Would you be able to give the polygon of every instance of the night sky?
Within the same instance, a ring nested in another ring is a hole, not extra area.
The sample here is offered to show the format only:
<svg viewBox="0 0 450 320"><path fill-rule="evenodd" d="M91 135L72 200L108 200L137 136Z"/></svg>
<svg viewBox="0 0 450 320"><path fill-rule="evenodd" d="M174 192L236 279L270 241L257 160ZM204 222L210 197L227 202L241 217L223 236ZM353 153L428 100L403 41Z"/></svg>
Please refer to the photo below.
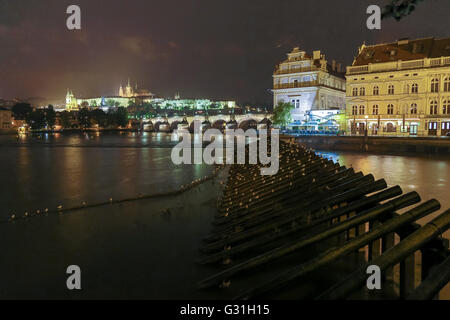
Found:
<svg viewBox="0 0 450 320"><path fill-rule="evenodd" d="M0 0L0 98L15 98L40 97L63 100L68 87L79 97L87 97L117 94L119 84L127 81L128 77L162 97L172 97L178 91L185 98L201 97L215 99L236 100L240 103L270 103L272 98L268 90L271 86L273 67L296 45L308 52L318 49L325 53L328 60L334 59L346 65L351 64L359 46L365 41L369 44L396 40L403 37L416 38L433 36L439 38L450 36L449 0L427 0L410 16L400 22L390 19L382 22L382 31L369 31L366 27L366 8L371 4L385 5L389 0L212 0L202 1L180 0L174 1L125 0ZM66 27L66 7L72 4L80 5L82 12L82 31L69 31Z"/></svg>

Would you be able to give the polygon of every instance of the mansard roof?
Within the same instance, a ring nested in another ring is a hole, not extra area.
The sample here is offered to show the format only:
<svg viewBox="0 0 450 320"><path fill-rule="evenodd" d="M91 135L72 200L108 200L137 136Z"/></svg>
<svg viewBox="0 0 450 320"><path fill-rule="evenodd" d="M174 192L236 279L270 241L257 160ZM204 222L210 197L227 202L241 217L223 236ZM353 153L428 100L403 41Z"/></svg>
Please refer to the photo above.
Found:
<svg viewBox="0 0 450 320"><path fill-rule="evenodd" d="M364 45L360 48L360 52L353 62L352 66L359 66L366 65L370 63L381 63L402 60L400 61L417 60L427 58L438 58L446 56L450 56L450 38L437 39L433 38L423 38L425 39L408 40L406 39L395 42L368 46Z"/></svg>

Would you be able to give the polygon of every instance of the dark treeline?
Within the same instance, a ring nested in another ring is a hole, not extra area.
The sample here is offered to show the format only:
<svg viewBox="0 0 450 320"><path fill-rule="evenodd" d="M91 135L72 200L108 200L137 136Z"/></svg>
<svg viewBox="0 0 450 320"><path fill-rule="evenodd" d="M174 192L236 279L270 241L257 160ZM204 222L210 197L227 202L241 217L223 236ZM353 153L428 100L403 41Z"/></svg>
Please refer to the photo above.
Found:
<svg viewBox="0 0 450 320"><path fill-rule="evenodd" d="M13 106L12 111L13 115L16 120L24 120L32 130L53 130L55 125L59 124L64 128L71 128L75 127L86 128L90 128L96 125L102 128L107 128L126 127L128 123L128 119L129 115L126 108L122 107L114 108L110 108L108 112L105 112L101 109L93 109L83 108L78 111L71 111L55 112L54 108L51 104L47 108L33 109L30 104L24 103L19 103Z"/></svg>

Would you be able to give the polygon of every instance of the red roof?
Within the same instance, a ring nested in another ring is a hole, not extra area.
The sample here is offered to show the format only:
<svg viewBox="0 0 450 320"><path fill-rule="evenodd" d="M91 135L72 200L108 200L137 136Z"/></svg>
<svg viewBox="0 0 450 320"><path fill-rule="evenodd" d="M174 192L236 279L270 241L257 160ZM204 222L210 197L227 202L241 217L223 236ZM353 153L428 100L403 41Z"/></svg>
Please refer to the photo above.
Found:
<svg viewBox="0 0 450 320"><path fill-rule="evenodd" d="M359 66L366 65L370 63L381 63L402 60L400 61L417 60L427 58L437 58L445 56L450 56L450 38L439 39L429 38L424 39L410 40L402 40L392 43L368 46L365 46L357 56L352 66Z"/></svg>

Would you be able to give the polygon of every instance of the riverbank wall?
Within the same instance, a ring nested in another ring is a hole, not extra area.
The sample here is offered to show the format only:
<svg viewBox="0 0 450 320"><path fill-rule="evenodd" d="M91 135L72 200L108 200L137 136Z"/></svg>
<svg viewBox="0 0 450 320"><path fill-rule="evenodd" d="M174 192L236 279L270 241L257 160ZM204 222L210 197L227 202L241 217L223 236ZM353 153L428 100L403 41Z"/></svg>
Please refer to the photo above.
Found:
<svg viewBox="0 0 450 320"><path fill-rule="evenodd" d="M346 136L283 136L282 139L298 143L310 148L324 150L348 151L352 151L372 153L393 154L405 154L410 153L429 154L450 155L450 138L444 137L440 138L426 137L400 137Z"/></svg>

